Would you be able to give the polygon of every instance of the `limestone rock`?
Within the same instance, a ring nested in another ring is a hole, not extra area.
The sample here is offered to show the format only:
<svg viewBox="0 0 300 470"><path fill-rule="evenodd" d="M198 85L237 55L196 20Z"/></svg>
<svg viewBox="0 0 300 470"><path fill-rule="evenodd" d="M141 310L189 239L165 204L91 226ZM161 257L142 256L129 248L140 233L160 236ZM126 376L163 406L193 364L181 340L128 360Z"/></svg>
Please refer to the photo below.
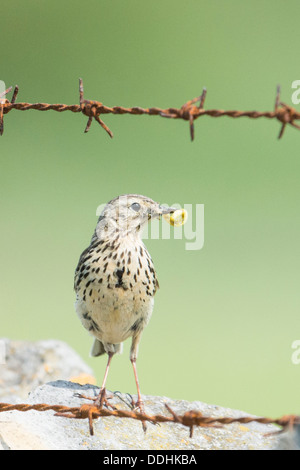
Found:
<svg viewBox="0 0 300 470"><path fill-rule="evenodd" d="M94 420L94 436L90 436L87 419L71 419L56 416L54 411L41 412L37 411L12 411L0 413L0 450L40 449L131 450L165 451L172 450L231 449L247 449L300 448L299 439L300 431L296 428L292 436L286 433L280 436L265 436L279 429L275 426L253 423L245 425L236 423L219 428L205 428L195 427L193 437L189 438L189 429L179 424L165 423L158 425L148 424L147 434L143 433L141 422L128 418L107 417ZM76 395L81 394L93 397L99 393L99 389L93 385L94 379L91 370L77 354L67 345L60 341L52 340L33 342L4 340L0 340L0 402L37 404L42 403L77 407L88 402ZM146 412L151 415L160 414L169 416L164 404L169 405L179 416L190 410L196 410L207 416L224 416L233 417L250 416L243 412L208 404L197 401L191 402L163 397L144 396ZM111 402L116 407L128 410L129 397L125 394L115 394Z"/></svg>
<svg viewBox="0 0 300 470"><path fill-rule="evenodd" d="M13 449L104 450L137 450L141 449L162 451L167 450L234 449L272 449L276 447L279 437L264 435L278 429L272 425L262 425L255 422L247 425L235 424L227 425L221 428L205 428L195 427L193 437L189 438L189 429L179 424L167 423L156 425L149 423L146 435L143 431L141 423L135 420L127 418L107 417L94 420L94 436L90 436L88 423L86 419L71 419L55 416L53 411L40 412L36 411L19 412L15 411L1 413L0 428L0 445L5 449ZM75 395L82 394L93 397L97 395L99 391L97 387L89 385L81 385L65 381L54 381L38 387L30 394L27 403L33 404L37 403L58 404L68 406L80 406L87 401ZM163 397L144 396L146 412L150 414L169 414L165 407L166 402L177 414L182 414L189 410L198 410L208 416L228 416L239 417L248 415L239 411L208 404L197 401L191 402ZM128 409L124 401L128 400L128 396L124 394L115 396L111 401L116 407Z"/></svg>
<svg viewBox="0 0 300 470"><path fill-rule="evenodd" d="M15 403L20 402L27 398L29 392L38 386L47 382L59 379L80 381L84 382L95 383L92 371L72 348L62 341L52 340L47 340L34 342L24 341L13 341L5 338L0 340L2 356L0 362L0 402Z"/></svg>

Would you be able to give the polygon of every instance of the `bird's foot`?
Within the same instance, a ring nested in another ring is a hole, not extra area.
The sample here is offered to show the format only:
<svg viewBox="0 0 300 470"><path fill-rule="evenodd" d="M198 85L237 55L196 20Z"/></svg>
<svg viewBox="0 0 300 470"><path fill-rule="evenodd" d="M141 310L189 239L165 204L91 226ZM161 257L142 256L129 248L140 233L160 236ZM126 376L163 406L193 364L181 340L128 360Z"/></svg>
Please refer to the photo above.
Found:
<svg viewBox="0 0 300 470"><path fill-rule="evenodd" d="M145 410L143 401L140 399L139 399L135 402L132 396L132 400L131 407L132 405L132 410L137 411L138 411L143 415L145 415ZM142 421L142 425L144 433L146 433L147 428L146 421Z"/></svg>
<svg viewBox="0 0 300 470"><path fill-rule="evenodd" d="M106 388L101 388L98 396L95 400L95 405L99 407L100 409L104 406L108 407L106 408L117 409L112 405L107 401L114 398L114 395L112 394L109 396L107 396L106 392Z"/></svg>
<svg viewBox="0 0 300 470"><path fill-rule="evenodd" d="M81 394L77 394L77 397L90 400L94 402L94 405L101 409L102 409L104 405L105 407L109 409L110 408L114 410L117 409L112 405L110 404L108 400L110 400L115 397L112 393L109 397L108 395L107 397L106 388L101 388L99 393L97 397L89 397Z"/></svg>

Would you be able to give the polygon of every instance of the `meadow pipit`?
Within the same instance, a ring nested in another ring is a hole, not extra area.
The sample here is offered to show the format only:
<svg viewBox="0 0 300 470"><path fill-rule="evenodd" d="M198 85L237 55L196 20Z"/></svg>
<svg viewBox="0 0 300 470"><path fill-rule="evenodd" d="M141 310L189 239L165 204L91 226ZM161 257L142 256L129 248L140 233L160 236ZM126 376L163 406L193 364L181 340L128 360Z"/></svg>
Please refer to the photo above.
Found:
<svg viewBox="0 0 300 470"><path fill-rule="evenodd" d="M108 360L103 381L99 395L96 400L97 405L101 407L106 400L105 386L109 368L113 355L122 350L122 342L132 336L132 343L130 351L130 358L133 368L138 397L135 407L144 413L144 407L141 396L136 366L138 347L142 332L149 321L152 313L155 293L159 286L152 260L141 238L143 228L147 222L166 214L173 214L176 209L163 206L144 196L131 194L120 196L110 201L105 207L99 218L95 231L88 248L83 251L75 272L76 311L83 325L95 339L91 352L92 357L108 353Z"/></svg>

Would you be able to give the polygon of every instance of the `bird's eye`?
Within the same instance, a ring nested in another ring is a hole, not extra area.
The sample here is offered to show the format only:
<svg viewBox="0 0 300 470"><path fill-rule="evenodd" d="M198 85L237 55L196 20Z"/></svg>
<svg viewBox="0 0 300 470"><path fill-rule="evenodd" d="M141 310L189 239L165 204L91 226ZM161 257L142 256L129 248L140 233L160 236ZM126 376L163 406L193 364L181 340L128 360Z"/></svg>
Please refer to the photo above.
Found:
<svg viewBox="0 0 300 470"><path fill-rule="evenodd" d="M135 202L134 202L131 206L132 209L137 212L139 211L141 207L139 203Z"/></svg>

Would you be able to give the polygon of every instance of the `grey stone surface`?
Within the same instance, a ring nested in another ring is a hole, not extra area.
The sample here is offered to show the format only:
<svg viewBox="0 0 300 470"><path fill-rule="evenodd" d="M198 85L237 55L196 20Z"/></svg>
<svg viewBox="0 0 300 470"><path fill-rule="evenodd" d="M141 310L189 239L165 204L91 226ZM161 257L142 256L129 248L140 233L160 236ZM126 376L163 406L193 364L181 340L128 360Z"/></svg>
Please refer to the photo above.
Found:
<svg viewBox="0 0 300 470"><path fill-rule="evenodd" d="M157 425L149 424L145 435L142 429L141 423L135 420L126 418L105 417L94 420L94 436L90 436L87 420L68 419L63 417L54 416L54 411L41 412L33 411L24 412L13 411L0 414L0 442L3 449L50 449L69 450L73 449L84 450L120 450L135 449L158 450L244 449L274 449L278 442L278 436L266 436L264 435L278 429L274 426L252 423L247 425L235 424L227 425L222 428L195 428L193 437L189 438L189 430L180 424L168 423ZM79 406L87 401L75 395L79 393L89 396L95 396L99 390L96 386L84 385L63 381L54 381L38 387L30 394L26 402L33 404L38 403L59 404L69 406ZM239 411L203 403L198 401L190 402L162 397L143 396L147 414L168 414L165 406L166 402L176 413L181 414L189 410L198 410L209 416L247 416L247 414ZM113 397L112 402L116 407L129 409L121 399L128 400L126 395Z"/></svg>
<svg viewBox="0 0 300 470"><path fill-rule="evenodd" d="M295 424L294 428L287 431L279 436L279 441L276 447L276 450L300 450L300 424Z"/></svg>
<svg viewBox="0 0 300 470"><path fill-rule="evenodd" d="M243 449L298 449L300 445L300 432L298 427L293 433L285 433L279 436L265 436L279 429L275 426L253 423L246 425L237 423L218 428L195 428L193 437L189 438L189 430L180 424L166 423L158 425L148 424L147 434L143 432L141 423L133 419L112 417L100 418L94 421L94 436L90 436L87 419L79 420L55 416L53 411L42 412L34 411L12 411L0 413L0 450L42 449L119 450L135 449L160 450ZM78 406L89 402L76 395L96 396L100 389L92 385L94 378L91 370L78 355L66 344L60 341L52 340L33 342L4 340L0 340L2 345L0 361L0 402L37 404L38 403L57 404L67 406ZM227 416L231 417L250 416L246 413L197 401L191 402L163 397L144 396L146 412L151 415L158 414L168 415L165 404L169 405L179 416L189 410L197 410L208 416ZM118 408L129 409L126 403L129 397L125 394L114 395L111 403Z"/></svg>
<svg viewBox="0 0 300 470"><path fill-rule="evenodd" d="M66 343L56 340L46 340L34 342L24 341L14 341L4 338L0 339L2 356L0 363L0 402L16 403L23 401L28 395L28 393L38 386L52 380L62 379L93 383L93 375L92 371L73 349L69 347Z"/></svg>

